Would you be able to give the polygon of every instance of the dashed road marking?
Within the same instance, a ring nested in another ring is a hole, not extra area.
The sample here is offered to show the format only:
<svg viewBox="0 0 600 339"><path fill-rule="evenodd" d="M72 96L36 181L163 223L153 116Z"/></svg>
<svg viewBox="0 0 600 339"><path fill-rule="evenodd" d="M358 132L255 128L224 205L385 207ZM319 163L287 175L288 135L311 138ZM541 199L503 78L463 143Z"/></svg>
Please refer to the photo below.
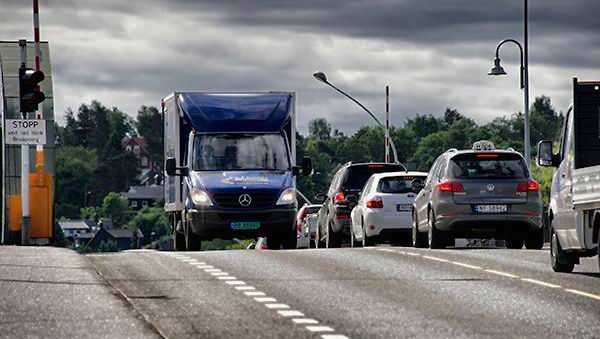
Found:
<svg viewBox="0 0 600 339"><path fill-rule="evenodd" d="M217 279L222 280L235 280L238 279L232 276L218 276Z"/></svg>
<svg viewBox="0 0 600 339"><path fill-rule="evenodd" d="M278 301L274 298L270 297L255 297L254 300L258 302L276 302Z"/></svg>
<svg viewBox="0 0 600 339"><path fill-rule="evenodd" d="M255 291L247 291L249 292L244 292L245 295L250 296L263 296L267 295L263 292Z"/></svg>
<svg viewBox="0 0 600 339"><path fill-rule="evenodd" d="M348 339L348 337L343 335L335 334L326 334L321 336L322 339Z"/></svg>
<svg viewBox="0 0 600 339"><path fill-rule="evenodd" d="M237 280L229 280L224 282L227 284L230 285L243 285L247 284L243 281Z"/></svg>
<svg viewBox="0 0 600 339"><path fill-rule="evenodd" d="M494 274L503 276L511 278L519 278L519 276L504 272L488 269L484 270L489 273L493 273Z"/></svg>
<svg viewBox="0 0 600 339"><path fill-rule="evenodd" d="M308 318L296 318L291 320L297 324L317 324L319 323L317 320Z"/></svg>
<svg viewBox="0 0 600 339"><path fill-rule="evenodd" d="M229 275L228 273L224 272L211 272L211 275L216 276L222 276Z"/></svg>
<svg viewBox="0 0 600 339"><path fill-rule="evenodd" d="M236 286L235 289L240 291L255 290L255 287L251 286Z"/></svg>
<svg viewBox="0 0 600 339"><path fill-rule="evenodd" d="M598 295L581 291L574 289L565 289L565 291L590 298L597 300L600 300L600 295Z"/></svg>
<svg viewBox="0 0 600 339"><path fill-rule="evenodd" d="M288 309L289 307L288 305L279 303L268 303L270 304L265 304L266 307L270 309Z"/></svg>
<svg viewBox="0 0 600 339"><path fill-rule="evenodd" d="M559 285L557 285L533 279L525 278L521 278L522 281L524 281L536 284L547 287L554 288L561 288L561 286Z"/></svg>
<svg viewBox="0 0 600 339"><path fill-rule="evenodd" d="M294 310L281 310L277 313L284 317L301 317L305 315L301 312Z"/></svg>
<svg viewBox="0 0 600 339"><path fill-rule="evenodd" d="M196 268L201 269L211 269L215 267L208 265L198 265L200 266L196 266Z"/></svg>
<svg viewBox="0 0 600 339"><path fill-rule="evenodd" d="M223 272L219 269L211 268L209 269L205 269L205 272L209 273L214 272Z"/></svg>
<svg viewBox="0 0 600 339"><path fill-rule="evenodd" d="M334 331L333 328L326 326L306 326L306 329L312 332L332 332Z"/></svg>

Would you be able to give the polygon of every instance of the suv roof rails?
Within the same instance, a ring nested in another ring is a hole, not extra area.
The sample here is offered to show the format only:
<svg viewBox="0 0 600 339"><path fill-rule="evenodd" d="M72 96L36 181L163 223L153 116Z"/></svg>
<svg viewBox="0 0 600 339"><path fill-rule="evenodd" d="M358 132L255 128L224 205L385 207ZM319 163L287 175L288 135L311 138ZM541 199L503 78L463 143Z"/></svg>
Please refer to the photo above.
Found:
<svg viewBox="0 0 600 339"><path fill-rule="evenodd" d="M447 150L443 153L459 152L458 151L458 149L456 148L451 148Z"/></svg>
<svg viewBox="0 0 600 339"><path fill-rule="evenodd" d="M510 147L509 146L506 150L506 151L513 152L513 153L516 152L514 148Z"/></svg>

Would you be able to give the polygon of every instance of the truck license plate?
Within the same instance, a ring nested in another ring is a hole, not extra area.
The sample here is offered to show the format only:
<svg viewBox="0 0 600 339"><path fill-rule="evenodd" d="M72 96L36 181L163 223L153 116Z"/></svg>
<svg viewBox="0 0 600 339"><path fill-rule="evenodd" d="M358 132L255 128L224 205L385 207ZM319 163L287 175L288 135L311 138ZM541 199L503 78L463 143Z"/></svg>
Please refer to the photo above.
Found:
<svg viewBox="0 0 600 339"><path fill-rule="evenodd" d="M503 213L507 212L507 205L476 205L475 208L476 212L481 213Z"/></svg>
<svg viewBox="0 0 600 339"><path fill-rule="evenodd" d="M231 222L231 229L236 230L255 230L260 228L260 222Z"/></svg>
<svg viewBox="0 0 600 339"><path fill-rule="evenodd" d="M412 209L412 205L408 204L398 204L397 207L397 211L399 212L410 211Z"/></svg>

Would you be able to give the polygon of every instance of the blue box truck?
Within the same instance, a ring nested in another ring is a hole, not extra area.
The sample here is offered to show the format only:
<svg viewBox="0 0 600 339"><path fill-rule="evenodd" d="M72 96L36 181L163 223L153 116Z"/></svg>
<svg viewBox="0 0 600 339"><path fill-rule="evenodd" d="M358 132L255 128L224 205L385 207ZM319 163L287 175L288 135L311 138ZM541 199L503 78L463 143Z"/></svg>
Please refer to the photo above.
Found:
<svg viewBox="0 0 600 339"><path fill-rule="evenodd" d="M301 167L295 165L295 141L296 137L295 94L290 92L234 93L191 92L175 92L163 98L165 173L165 208L173 233L174 249L179 250L200 250L202 241L220 239L267 237L270 249L296 248L295 216L298 208L295 184L297 174L310 175L312 171L312 162L310 158L303 158Z"/></svg>

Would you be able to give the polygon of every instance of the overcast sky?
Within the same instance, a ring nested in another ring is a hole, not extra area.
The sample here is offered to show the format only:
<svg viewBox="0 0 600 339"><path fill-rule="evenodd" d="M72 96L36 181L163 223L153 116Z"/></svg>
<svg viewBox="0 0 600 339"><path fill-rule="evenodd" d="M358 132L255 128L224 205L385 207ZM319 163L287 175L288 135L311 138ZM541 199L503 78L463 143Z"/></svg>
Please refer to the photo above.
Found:
<svg viewBox="0 0 600 339"><path fill-rule="evenodd" d="M518 49L506 44L500 52L508 77L488 77L497 43L506 37L522 40L522 0L297 0L234 1L220 0L195 1L191 0L40 0L41 37L50 42L54 82L56 118L61 123L64 109L97 99L109 106L116 106L134 116L140 105L159 105L161 98L173 91L247 91L282 90L296 91L299 129L304 133L309 119L325 116L334 127L348 133L372 121L356 105L312 78L312 72L320 70L327 74L331 82L353 95L378 115L383 118L385 85L391 85L391 123L401 125L405 119L418 113L440 115L449 106L482 123L523 109L523 95L518 86ZM564 110L569 103L572 77L590 80L600 80L600 0L530 0L530 69L531 99L542 94L550 96L557 109ZM30 0L0 0L0 41L33 37Z"/></svg>

